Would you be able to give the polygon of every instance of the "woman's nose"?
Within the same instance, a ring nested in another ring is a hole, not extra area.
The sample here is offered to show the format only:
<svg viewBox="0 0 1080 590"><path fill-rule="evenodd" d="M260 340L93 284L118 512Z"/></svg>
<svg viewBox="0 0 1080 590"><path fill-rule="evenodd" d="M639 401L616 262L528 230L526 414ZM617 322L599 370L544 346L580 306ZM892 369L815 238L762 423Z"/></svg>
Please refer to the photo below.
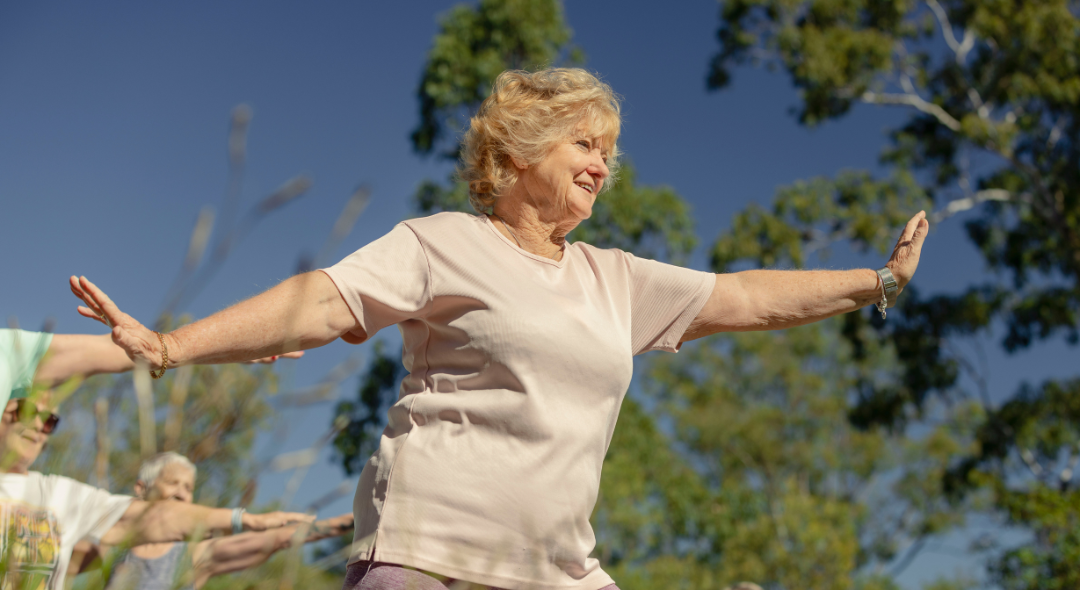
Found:
<svg viewBox="0 0 1080 590"><path fill-rule="evenodd" d="M609 169L602 157L597 156L595 161L590 168L590 173L598 176L600 180L606 179L610 174Z"/></svg>

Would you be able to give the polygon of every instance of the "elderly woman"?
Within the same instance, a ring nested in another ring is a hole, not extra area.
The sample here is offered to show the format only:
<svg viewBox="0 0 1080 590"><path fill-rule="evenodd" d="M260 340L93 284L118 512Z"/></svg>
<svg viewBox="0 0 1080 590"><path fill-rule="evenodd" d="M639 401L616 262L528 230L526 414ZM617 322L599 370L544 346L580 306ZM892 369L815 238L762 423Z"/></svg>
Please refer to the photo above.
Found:
<svg viewBox="0 0 1080 590"><path fill-rule="evenodd" d="M594 590L615 586L590 553L595 543L589 520L597 495L602 464L632 372L632 356L653 350L677 351L681 343L718 332L779 329L806 324L891 298L912 278L929 225L921 212L908 223L886 270L754 271L715 275L641 259L622 251L566 242L565 236L588 216L618 160L619 105L609 86L580 69L550 69L534 73L512 71L500 75L465 136L460 174L469 183L471 204L482 214L448 213L407 221L329 269L296 276L251 299L165 335L154 333L123 313L88 280L72 278L72 290L87 303L81 314L113 322L113 341L156 371L187 363L230 362L321 346L339 338L356 345L392 323L403 333L405 377L378 448L363 470L355 497L356 533L345 588L441 588L443 583L416 570L499 588L556 588Z"/></svg>

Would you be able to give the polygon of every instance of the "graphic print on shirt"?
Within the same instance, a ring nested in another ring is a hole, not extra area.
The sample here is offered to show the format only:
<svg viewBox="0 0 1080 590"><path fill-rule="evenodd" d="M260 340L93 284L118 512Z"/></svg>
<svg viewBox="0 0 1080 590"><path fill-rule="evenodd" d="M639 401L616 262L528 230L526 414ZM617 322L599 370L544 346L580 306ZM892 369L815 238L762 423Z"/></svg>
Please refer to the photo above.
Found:
<svg viewBox="0 0 1080 590"><path fill-rule="evenodd" d="M0 578L0 590L44 590L49 588L58 566L60 557L61 536L56 517L51 510L18 502L0 501Z"/></svg>

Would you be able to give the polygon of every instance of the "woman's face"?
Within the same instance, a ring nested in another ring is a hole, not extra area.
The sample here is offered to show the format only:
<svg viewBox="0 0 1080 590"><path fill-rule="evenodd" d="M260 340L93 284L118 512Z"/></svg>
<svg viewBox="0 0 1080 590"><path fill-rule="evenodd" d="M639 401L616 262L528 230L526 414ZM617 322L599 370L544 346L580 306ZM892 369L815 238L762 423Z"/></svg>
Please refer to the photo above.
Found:
<svg viewBox="0 0 1080 590"><path fill-rule="evenodd" d="M596 197L610 173L606 164L608 151L601 138L582 136L571 137L560 143L540 162L521 171L517 184L525 189L528 198L545 208L552 208L558 217L566 217L575 224L590 217Z"/></svg>
<svg viewBox="0 0 1080 590"><path fill-rule="evenodd" d="M175 462L167 464L163 467L159 476L150 487L146 488L142 482L136 482L136 493L144 499L150 501L170 499L188 503L193 502L193 490L195 483L195 473L185 465Z"/></svg>
<svg viewBox="0 0 1080 590"><path fill-rule="evenodd" d="M28 421L21 420L18 414L19 400L9 400L0 422L0 464L4 471L24 473L40 454L50 435L43 432L44 428L42 418L37 416ZM49 411L46 403L36 403L38 411Z"/></svg>

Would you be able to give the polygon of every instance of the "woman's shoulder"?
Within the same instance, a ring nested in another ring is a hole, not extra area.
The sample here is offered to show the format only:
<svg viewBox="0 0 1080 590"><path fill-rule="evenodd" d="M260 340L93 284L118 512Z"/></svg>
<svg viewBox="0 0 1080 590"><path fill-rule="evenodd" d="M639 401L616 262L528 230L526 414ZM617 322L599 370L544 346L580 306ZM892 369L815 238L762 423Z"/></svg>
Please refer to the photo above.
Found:
<svg viewBox="0 0 1080 590"><path fill-rule="evenodd" d="M590 258L614 262L623 262L628 257L633 255L625 251L615 247L607 248L603 248L584 242L568 242L568 248Z"/></svg>
<svg viewBox="0 0 1080 590"><path fill-rule="evenodd" d="M484 224L484 219L480 216L463 212L446 211L423 217L409 219L401 222L415 231L436 231L452 229L461 229L477 227Z"/></svg>

